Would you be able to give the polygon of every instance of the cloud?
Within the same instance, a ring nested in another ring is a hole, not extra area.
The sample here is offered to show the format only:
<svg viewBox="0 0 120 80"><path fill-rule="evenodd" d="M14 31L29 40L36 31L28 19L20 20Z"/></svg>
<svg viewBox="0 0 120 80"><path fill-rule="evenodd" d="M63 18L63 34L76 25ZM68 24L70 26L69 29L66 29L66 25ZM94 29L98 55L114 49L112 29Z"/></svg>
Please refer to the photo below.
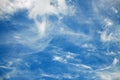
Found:
<svg viewBox="0 0 120 80"><path fill-rule="evenodd" d="M24 45L37 52L45 50L46 46L51 46L49 44L54 37L55 36L60 37L58 36L63 37L68 41L79 47L79 46L83 48L90 48L94 50L98 48L91 44L86 43L93 39L94 41L94 39L97 35L95 33L95 37L93 38L92 34L85 34L82 30L80 31L75 31L74 28L74 24L72 25L73 29L71 29L69 25L68 27L65 22L64 24L62 20L64 17L74 13L73 10L70 5L67 4L65 0L5 0L1 0L0 3L0 17L2 18L6 17L6 13L9 16L14 14L15 13L20 10L27 10L27 16L28 18L33 20L34 24L30 26L27 27L27 29L22 30L19 32L14 32L10 34L5 34L10 37L5 38L5 40L10 40L8 41L4 41L0 42L0 44L20 44ZM103 11L101 10L109 10L110 5L106 6L108 3L112 4L113 0L109 0L103 1L101 0L97 1L93 0L92 7L93 12L92 16L89 17L81 11L80 18L78 14L74 14L76 15L72 18L77 18L77 20L79 24L77 27L81 27L82 23L93 25L91 26L94 26L98 20L99 25L100 23L104 27L103 31L101 31L99 35L102 42L109 42L114 41L112 42L120 41L120 29L118 28L120 25L118 24L116 25L115 21L112 19L103 15L101 12ZM69 52L56 49L53 49L57 52L53 52L53 61L57 61L62 63L70 69L68 71L77 73L72 76L68 74L62 75L63 78L74 79L75 79L74 75L78 74L78 76L84 72L88 72L85 70L93 70L92 67L86 64L82 64L81 61L79 57L81 56L76 53ZM102 80L110 80L120 78L118 75L120 72L115 72L111 73L108 71L104 72L99 72L97 73ZM19 75L19 70L16 69L9 73L8 78L12 76L20 76L16 74L18 73ZM55 78L57 78L61 77L61 75L55 76L57 75L45 74L44 73L39 76ZM119 12L117 8L113 6L110 10L111 11L115 14L118 14ZM116 58L115 57L111 65L115 65L114 66L120 61ZM49 17L54 15L57 19L54 21L50 20ZM104 70L109 69L113 66L109 66L98 70ZM27 70L26 73L29 73L34 76L32 72ZM23 76L22 70L20 68L20 73ZM8 68L7 67L3 66L0 66L0 67L4 68ZM92 30L96 32L96 28ZM30 54L33 51L29 51ZM89 52L91 53L95 53L95 51L93 52ZM40 73L42 72L36 72L38 73L36 74ZM95 19L96 21L94 24ZM79 5L75 6L78 7L78 6ZM84 26L82 26L82 27L86 27ZM12 62L11 65L13 64Z"/></svg>
<svg viewBox="0 0 120 80"><path fill-rule="evenodd" d="M120 34L119 29L118 25L119 26L120 26L116 19L118 19L119 13L120 11L118 7L120 6L118 6L120 3L120 1L116 0L106 0L104 1L100 0L96 2L97 1L94 1L92 2L92 6L93 14L95 16L93 16L95 20L96 20L100 23L97 24L100 24L102 29L104 30L102 32L101 30L100 36L100 40L103 42L118 42L120 41L119 32ZM110 4L107 6L105 5ZM98 4L100 5L97 5Z"/></svg>
<svg viewBox="0 0 120 80"><path fill-rule="evenodd" d="M120 78L119 74L120 76L120 72L118 71L116 72L99 72L98 74L102 80L119 80Z"/></svg>
<svg viewBox="0 0 120 80"><path fill-rule="evenodd" d="M24 9L28 11L28 17L34 20L36 24L36 25L39 29L41 33L39 34L43 34L46 29L47 24L46 26L45 24L47 19L47 22L49 22L48 18L50 14L51 15L55 15L59 18L57 19L61 19L62 15L66 15L68 13L68 9L69 7L67 5L65 0L3 0L5 1L0 1L0 17L4 18L5 16L6 18L6 14L9 15L11 15L20 10L24 10ZM41 20L41 23L38 19L38 17L39 17L43 18ZM69 12L70 14L70 9ZM41 27L38 27L39 26Z"/></svg>
<svg viewBox="0 0 120 80"><path fill-rule="evenodd" d="M5 1L0 1L0 18L3 17L4 18L6 14L11 15L20 10L21 9L28 9L32 7L33 0L28 1L30 0L3 0Z"/></svg>
<svg viewBox="0 0 120 80"><path fill-rule="evenodd" d="M115 57L111 63L112 64L106 67L95 71L97 77L103 80L119 80L120 78L119 74L120 75L119 63L119 59Z"/></svg>
<svg viewBox="0 0 120 80"><path fill-rule="evenodd" d="M5 1L0 1L0 18L3 19L8 16L9 17L20 10L27 10L27 14L28 19L32 19L34 22L32 26L30 26L26 29L22 30L18 33L16 32L11 33L13 34L9 34L6 36L12 36L11 39L9 37L9 41L4 42L1 44L10 44L8 43L21 44L27 46L32 49L36 49L40 51L44 50L52 39L53 37L54 32L56 32L55 28L60 27L54 24L58 24L61 18L69 13L70 15L70 8L67 4L65 0L3 0ZM52 15L56 16L58 20L57 20L54 22L52 22L48 17ZM8 40L7 38L6 40Z"/></svg>
<svg viewBox="0 0 120 80"><path fill-rule="evenodd" d="M44 16L53 14L59 16L57 15L66 14L68 13L68 9L69 7L67 5L65 0L3 0L5 1L0 1L0 16L6 14L13 14L17 11L21 9L24 9L28 10L28 14L30 18L35 18L39 16Z"/></svg>
<svg viewBox="0 0 120 80"><path fill-rule="evenodd" d="M54 24L58 23L62 17L68 14L69 12L70 14L70 8L69 10L70 6L67 5L65 0L37 0L33 3L33 7L28 10L28 17L34 20L37 28L38 28L38 29L40 33L42 37L43 35L43 37L47 35L45 34L49 34L49 32L51 29L53 33L53 27L52 29L53 25L54 25L54 29L55 27L59 27L60 26L55 26ZM56 23L52 22L49 20L49 16L50 16L52 15L56 16L58 20L56 20ZM39 18L42 20L37 19Z"/></svg>
<svg viewBox="0 0 120 80"><path fill-rule="evenodd" d="M31 18L35 18L39 16L53 15L52 14L59 16L61 14L66 14L68 10L67 8L68 8L66 4L65 0L52 0L54 1L50 0L37 0L33 3L33 7L30 9L29 10L29 17Z"/></svg>
<svg viewBox="0 0 120 80"><path fill-rule="evenodd" d="M59 56L55 56L54 55L53 60L56 61L63 63L67 63L66 59L62 59L64 58Z"/></svg>
<svg viewBox="0 0 120 80"><path fill-rule="evenodd" d="M46 77L56 79L74 79L78 77L77 75L75 76L68 73L63 73L58 75L54 74L52 74L42 73L41 75L42 77Z"/></svg>
<svg viewBox="0 0 120 80"><path fill-rule="evenodd" d="M109 26L105 27L105 29L101 32L100 33L100 38L102 42L119 42L120 40L120 36L119 38L120 34L119 35L120 32L119 27L120 25L112 25L114 26ZM110 25L111 25L111 23L107 24ZM115 26L116 26L116 27L115 28Z"/></svg>
<svg viewBox="0 0 120 80"><path fill-rule="evenodd" d="M88 35L83 32L77 31L79 32L75 31L73 30L75 29L72 29L65 25L61 26L63 27L60 27L59 31L60 30L59 32L61 33L59 34L66 37L63 38L68 39L66 40L72 43L77 46L81 46L82 43L86 41L90 41L92 39L92 35L91 37L89 33ZM73 37L74 37L74 38L73 39Z"/></svg>

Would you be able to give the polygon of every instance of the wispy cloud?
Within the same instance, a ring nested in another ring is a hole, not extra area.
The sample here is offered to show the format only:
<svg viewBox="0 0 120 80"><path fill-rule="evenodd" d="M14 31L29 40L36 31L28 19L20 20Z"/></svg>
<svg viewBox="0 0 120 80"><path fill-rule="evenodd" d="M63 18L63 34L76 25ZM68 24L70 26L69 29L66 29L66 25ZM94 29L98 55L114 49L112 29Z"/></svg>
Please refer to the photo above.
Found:
<svg viewBox="0 0 120 80"><path fill-rule="evenodd" d="M6 13L9 17L20 10L27 10L27 12L28 16L27 14L28 19L32 19L34 21L33 25L28 27L29 28L22 31L19 32L21 33L14 32L16 33L8 34L14 37L10 39L12 40L7 41L9 42L7 43L13 43L17 44L16 43L24 45L29 47L30 49L30 47L36 50L36 49L41 51L44 50L44 49L49 43L53 37L54 32L56 32L55 28L60 27L54 24L59 24L57 23L61 21L59 20L63 18L62 17L68 14L70 14L70 6L68 6L65 0L34 0L4 0L5 1L0 1L0 15L1 19L5 17L6 17ZM49 19L49 15L50 16L52 15L56 16L58 20L54 22L53 22ZM41 20L37 19L40 18ZM32 35L35 34L37 35ZM14 43L13 41L14 39ZM31 34L28 34L29 33Z"/></svg>

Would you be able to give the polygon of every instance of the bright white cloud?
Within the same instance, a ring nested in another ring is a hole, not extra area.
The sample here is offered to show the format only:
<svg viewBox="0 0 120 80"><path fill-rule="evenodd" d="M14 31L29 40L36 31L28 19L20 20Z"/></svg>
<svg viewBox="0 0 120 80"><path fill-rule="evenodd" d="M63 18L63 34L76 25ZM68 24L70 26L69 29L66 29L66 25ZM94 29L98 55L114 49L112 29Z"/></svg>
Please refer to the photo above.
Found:
<svg viewBox="0 0 120 80"><path fill-rule="evenodd" d="M31 18L35 18L39 16L43 16L44 14L44 16L53 14L57 15L62 14L66 14L68 10L69 7L67 5L65 0L3 0L5 1L0 1L0 16L6 14L6 13L8 14L12 14L19 10L20 9L27 9L29 13L29 17Z"/></svg>
<svg viewBox="0 0 120 80"><path fill-rule="evenodd" d="M120 78L119 74L120 76L120 72L119 71L117 72L99 72L98 75L102 80L119 80Z"/></svg>
<svg viewBox="0 0 120 80"><path fill-rule="evenodd" d="M29 17L31 18L35 18L39 16L53 15L52 14L59 16L61 14L66 14L68 10L67 8L68 8L66 4L65 0L52 0L54 1L50 0L37 0L33 3L33 7L30 9L29 10Z"/></svg>
<svg viewBox="0 0 120 80"><path fill-rule="evenodd" d="M114 65L115 65L120 61L116 58L115 57L112 63Z"/></svg>
<svg viewBox="0 0 120 80"><path fill-rule="evenodd" d="M58 19L58 21L55 22L59 22L59 19L60 19L69 12L70 14L70 10L67 8L71 8L66 4L66 1L64 0L2 0L4 1L0 1L0 18L2 18L6 17L6 13L8 16L11 15L20 10L24 10L24 9L28 11L28 18L30 18L34 20L35 24L34 26L29 26L29 29L27 30L22 31L19 33L14 33L9 35L15 36L13 38L13 39L9 40L8 44L9 43L19 43L23 45L27 46L33 49L36 49L42 51L40 50L44 50L44 49L49 43L52 38L52 33L55 32L55 29L53 28L57 27L54 22L52 22L48 19L50 15L55 15ZM40 16L41 20L38 20L38 19ZM34 36L33 34L35 33L36 35ZM16 40L13 40L14 38ZM31 34L28 34L29 33Z"/></svg>
<svg viewBox="0 0 120 80"><path fill-rule="evenodd" d="M54 55L53 60L56 61L63 63L67 63L67 60L60 56L55 56Z"/></svg>
<svg viewBox="0 0 120 80"><path fill-rule="evenodd" d="M28 10L28 17L34 19L36 23L36 25L40 31L40 34L43 34L46 29L47 24L46 26L45 23L46 25L47 16L48 14L48 16L50 15L54 15L58 16L58 20L59 19L63 16L60 15L64 15L68 13L68 9L69 7L67 5L65 0L3 0L5 1L0 1L0 17L5 17L5 14L9 14L7 15L11 14L9 15L13 14L21 9L25 9ZM46 19L42 19L42 22L40 22L36 19L39 17L43 18L42 17L46 18ZM69 11L70 13L70 10ZM38 27L39 26L41 27Z"/></svg>
<svg viewBox="0 0 120 80"><path fill-rule="evenodd" d="M38 16L44 16L42 15L52 14L57 12L55 7L49 3L52 1L48 0L37 0L33 3L33 7L29 10L29 17L32 18L36 18Z"/></svg>
<svg viewBox="0 0 120 80"><path fill-rule="evenodd" d="M51 25L55 23L51 22L53 23L49 22L48 18L50 15L54 15L59 19L57 20L61 19L62 16L67 14L68 12L68 8L69 8L66 3L65 0L52 0L54 1L50 0L37 0L33 3L33 7L29 9L29 18L30 18L34 19L37 27L42 37L43 35L43 37L48 33L49 29L53 29L52 28L48 26L53 26ZM38 20L38 17L41 17L41 21Z"/></svg>
<svg viewBox="0 0 120 80"><path fill-rule="evenodd" d="M32 6L33 0L1 0L0 3L0 17L4 17L5 14L9 14L7 15L11 14L10 15L15 13L15 12L20 10L21 9L30 9Z"/></svg>

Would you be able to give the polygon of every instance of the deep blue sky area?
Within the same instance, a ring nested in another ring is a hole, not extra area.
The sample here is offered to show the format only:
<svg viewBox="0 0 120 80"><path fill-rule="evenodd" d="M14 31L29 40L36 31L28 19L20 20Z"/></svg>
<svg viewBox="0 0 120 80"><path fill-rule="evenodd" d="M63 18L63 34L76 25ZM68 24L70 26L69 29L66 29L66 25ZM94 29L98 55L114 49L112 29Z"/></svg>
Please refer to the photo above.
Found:
<svg viewBox="0 0 120 80"><path fill-rule="evenodd" d="M16 0L4 0L0 2L0 80L120 80L120 40L120 1L118 0L60 0L20 0L22 1Z"/></svg>

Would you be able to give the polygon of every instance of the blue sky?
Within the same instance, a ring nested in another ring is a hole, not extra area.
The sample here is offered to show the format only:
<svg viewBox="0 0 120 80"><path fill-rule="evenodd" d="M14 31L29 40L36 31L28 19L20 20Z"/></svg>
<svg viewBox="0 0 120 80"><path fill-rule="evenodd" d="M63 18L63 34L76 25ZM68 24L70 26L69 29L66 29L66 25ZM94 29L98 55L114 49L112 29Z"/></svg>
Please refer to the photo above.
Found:
<svg viewBox="0 0 120 80"><path fill-rule="evenodd" d="M118 0L60 0L6 0L2 1L0 1L0 80L111 80L120 79L120 61L119 63L120 57L120 8L119 10L120 1Z"/></svg>

